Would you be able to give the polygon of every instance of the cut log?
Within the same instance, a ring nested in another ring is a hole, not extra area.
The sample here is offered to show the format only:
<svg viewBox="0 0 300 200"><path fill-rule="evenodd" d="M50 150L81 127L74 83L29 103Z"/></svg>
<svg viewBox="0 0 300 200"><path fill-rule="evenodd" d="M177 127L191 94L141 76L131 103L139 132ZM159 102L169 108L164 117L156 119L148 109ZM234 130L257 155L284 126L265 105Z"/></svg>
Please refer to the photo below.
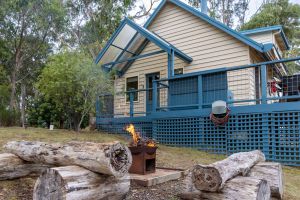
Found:
<svg viewBox="0 0 300 200"><path fill-rule="evenodd" d="M201 195L201 199L214 200L240 200L244 199L251 200L269 200L270 198L270 187L267 181L263 179L259 179L255 177L246 177L238 176L233 179L229 180L225 185L222 191L213 193L211 192L202 192Z"/></svg>
<svg viewBox="0 0 300 200"><path fill-rule="evenodd" d="M0 154L0 180L9 180L28 176L33 177L39 176L44 170L54 166L42 164L37 164L24 161L17 156L13 154L9 153L2 153L4 154Z"/></svg>
<svg viewBox="0 0 300 200"><path fill-rule="evenodd" d="M119 179L113 176L111 176L95 173L84 168L77 166L66 166L64 167L50 168L43 172L36 182L33 193L33 200L46 200L50 199L61 200L98 200L105 199L116 200L123 199L129 191L130 187L130 180L126 175Z"/></svg>
<svg viewBox="0 0 300 200"><path fill-rule="evenodd" d="M269 183L271 191L271 196L278 199L282 199L283 197L283 181L282 168L280 163L270 162L261 162L257 164L250 170L249 176L255 177L267 180L268 184Z"/></svg>
<svg viewBox="0 0 300 200"><path fill-rule="evenodd" d="M236 153L221 161L219 161L209 165L201 165L199 164L194 166L192 170L192 181L195 187L196 188L201 191L219 191L224 185L226 181L236 176L241 175L245 176L249 172L251 167L257 163L263 161L265 161L265 157L263 153L258 150L254 150L256 151Z"/></svg>
<svg viewBox="0 0 300 200"><path fill-rule="evenodd" d="M36 163L51 164L51 165L60 166L76 165L81 166L94 172L121 177L126 174L127 174L132 162L132 158L131 153L127 147L118 142L108 143L77 142L70 142L65 144L53 143L53 144L41 142L32 142L22 141L18 142L14 141L13 142L9 142L4 146L9 152L15 154L24 160Z"/></svg>
<svg viewBox="0 0 300 200"><path fill-rule="evenodd" d="M211 192L200 191L195 188L190 184L191 180L191 175L185 176L184 185L184 189L179 196L181 199L188 200L225 200L223 199L230 200L239 200L243 199L252 200L270 200L270 188L269 184L266 180L255 177L245 177L239 176L226 182L225 186L221 191L213 193Z"/></svg>

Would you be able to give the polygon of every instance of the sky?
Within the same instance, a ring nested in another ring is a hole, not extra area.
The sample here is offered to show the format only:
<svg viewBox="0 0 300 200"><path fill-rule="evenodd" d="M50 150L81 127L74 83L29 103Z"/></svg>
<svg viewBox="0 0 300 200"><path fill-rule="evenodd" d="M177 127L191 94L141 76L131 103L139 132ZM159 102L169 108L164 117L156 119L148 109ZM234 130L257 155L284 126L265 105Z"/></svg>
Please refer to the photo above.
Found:
<svg viewBox="0 0 300 200"><path fill-rule="evenodd" d="M264 0L250 0L249 9L247 12L246 21L249 20L252 15L255 14L255 13L261 5L263 1ZM150 0L138 0L137 5L144 3L147 8L148 8L150 4ZM290 2L295 3L300 5L300 0L290 0ZM137 21L139 24L143 24L144 23L146 19L141 19ZM159 2L155 4L154 9L158 5L160 1ZM186 2L189 0L180 0ZM135 11L134 9L133 12Z"/></svg>

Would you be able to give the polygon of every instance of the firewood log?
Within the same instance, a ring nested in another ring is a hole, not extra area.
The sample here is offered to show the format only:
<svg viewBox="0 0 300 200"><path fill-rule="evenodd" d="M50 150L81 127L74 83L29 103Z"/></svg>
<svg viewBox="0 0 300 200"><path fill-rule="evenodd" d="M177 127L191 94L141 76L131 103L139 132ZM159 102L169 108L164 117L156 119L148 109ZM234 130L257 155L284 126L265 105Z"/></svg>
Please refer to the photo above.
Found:
<svg viewBox="0 0 300 200"><path fill-rule="evenodd" d="M203 199L216 200L240 200L244 199L251 200L269 200L270 198L270 187L267 181L263 179L259 179L255 177L246 177L238 176L228 181L220 192L214 192L216 193L208 192L202 192L201 194L201 198Z"/></svg>
<svg viewBox="0 0 300 200"><path fill-rule="evenodd" d="M254 177L246 177L238 176L226 182L225 186L223 187L221 191L216 192L212 192L200 191L194 188L190 188L189 187L190 191L185 190L178 196L182 199L187 200L225 200L223 199L230 200L245 200L243 199L252 200L270 200L270 187L267 181L263 179L261 179Z"/></svg>
<svg viewBox="0 0 300 200"><path fill-rule="evenodd" d="M221 161L219 161L209 165L203 165L199 164L194 166L192 170L192 180L195 187L196 188L201 191L217 191L221 189L224 185L226 181L236 176L241 175L245 175L249 172L251 167L257 163L263 161L265 161L265 157L263 153L258 150L254 150L256 151L236 153Z"/></svg>
<svg viewBox="0 0 300 200"><path fill-rule="evenodd" d="M99 200L103 199L108 200L119 200L124 198L128 192L130 188L130 180L126 175L121 178L117 178L113 176L106 175L95 173L84 168L77 166L66 166L64 167L50 168L43 172L36 182L34 187L33 196L33 200L47 200L51 199L56 200Z"/></svg>
<svg viewBox="0 0 300 200"><path fill-rule="evenodd" d="M34 177L39 176L44 170L54 166L42 164L37 164L24 161L17 156L13 154L9 153L2 153L4 154L0 154L0 180L7 180L19 178L27 176Z"/></svg>
<svg viewBox="0 0 300 200"><path fill-rule="evenodd" d="M76 165L81 166L94 172L121 177L126 174L131 165L132 161L132 157L128 147L118 142L108 143L77 142L71 142L64 144L54 143L34 142L22 141L18 142L14 141L12 142L8 142L5 147L9 152L15 154L24 160L36 163L51 164L51 165L60 166Z"/></svg>
<svg viewBox="0 0 300 200"><path fill-rule="evenodd" d="M283 199L283 181L282 168L280 163L270 162L261 162L257 164L250 170L249 176L264 179L269 183L271 191L271 196L277 199Z"/></svg>

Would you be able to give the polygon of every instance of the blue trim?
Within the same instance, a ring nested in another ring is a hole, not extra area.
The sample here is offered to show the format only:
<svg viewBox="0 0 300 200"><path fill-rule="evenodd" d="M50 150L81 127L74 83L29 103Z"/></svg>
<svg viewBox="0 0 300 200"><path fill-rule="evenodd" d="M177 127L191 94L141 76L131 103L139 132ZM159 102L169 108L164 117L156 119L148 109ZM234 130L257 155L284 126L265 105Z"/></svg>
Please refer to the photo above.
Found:
<svg viewBox="0 0 300 200"><path fill-rule="evenodd" d="M127 18L125 18L125 20L126 24L127 24L137 31L146 38L148 39L157 45L162 49L169 53L170 53L171 49L171 48L170 44L162 40L155 35L153 33L146 29L140 26Z"/></svg>
<svg viewBox="0 0 300 200"><path fill-rule="evenodd" d="M252 34L264 32L278 30L282 30L282 26L280 25L274 25L276 26L271 26L258 28L252 29L241 31L240 32L240 33L248 35L248 34Z"/></svg>
<svg viewBox="0 0 300 200"><path fill-rule="evenodd" d="M174 77L174 51L173 49L169 55L168 53L168 78L173 77Z"/></svg>
<svg viewBox="0 0 300 200"><path fill-rule="evenodd" d="M149 40L155 44L168 53L171 53L171 50L174 50L176 55L184 60L188 62L192 62L193 59L179 50L169 43L156 35L145 28L140 26L129 19L125 18L122 22L121 24L110 39L106 45L100 52L95 61L97 63L98 63L115 39L125 25L126 24L128 25ZM119 62L117 60L122 56L124 49L117 58L115 62L105 63L104 65L112 64L113 65ZM135 34L130 41L130 42L126 45L125 50L133 40L135 36ZM132 60L133 58L137 59L139 57L132 57L126 60Z"/></svg>
<svg viewBox="0 0 300 200"><path fill-rule="evenodd" d="M273 26L264 27L253 29L242 31L239 32L245 35L249 35L263 32L274 31L280 31L280 34L282 38L284 43L287 50L290 50L290 46L287 38L283 30L283 27L280 25L277 25Z"/></svg>
<svg viewBox="0 0 300 200"><path fill-rule="evenodd" d="M300 60L300 55L299 57L276 60L264 62L247 65L231 67L226 67L209 70L194 72L178 75L175 76L177 77L167 78L163 78L158 81L163 81L175 79L180 78L184 78L192 76L207 74L215 73L219 72L228 71L232 71L241 69L245 69L254 67L258 67L262 65L267 65L281 63L290 62Z"/></svg>
<svg viewBox="0 0 300 200"><path fill-rule="evenodd" d="M122 60L108 63L103 64L102 67L105 67L110 65L114 65L120 63L134 60L146 57L152 56L158 54L164 53L166 51L162 50L158 50L158 51L151 52L146 54L142 54L142 55L131 57L127 59Z"/></svg>
<svg viewBox="0 0 300 200"><path fill-rule="evenodd" d="M140 55L140 54L147 45L149 42L149 40L147 39L145 39L140 46L139 48L138 46L138 48L135 53L137 54L135 55ZM125 66L123 67L121 71L121 75L119 76L122 76L130 67L134 62L134 60L127 62Z"/></svg>
<svg viewBox="0 0 300 200"><path fill-rule="evenodd" d="M264 50L263 45L258 43L253 40L234 30L230 28L218 21L202 13L198 10L178 0L167 0L167 2L173 3L174 4L189 12L205 21L214 26L229 34L239 40L250 46L260 52L264 52ZM156 10L155 11L147 21L144 26L146 28L149 26L154 19L165 4L166 0L163 0Z"/></svg>
<svg viewBox="0 0 300 200"><path fill-rule="evenodd" d="M100 51L96 59L95 58L95 62L97 65L99 61L100 61L104 54L108 49L113 42L114 40L123 28L125 25L125 20L123 20L120 24L119 26L113 34L109 40L106 44L104 48Z"/></svg>
<svg viewBox="0 0 300 200"><path fill-rule="evenodd" d="M262 65L260 69L261 75L261 88L262 98L261 96L262 100L262 104L267 104L267 69L266 65Z"/></svg>

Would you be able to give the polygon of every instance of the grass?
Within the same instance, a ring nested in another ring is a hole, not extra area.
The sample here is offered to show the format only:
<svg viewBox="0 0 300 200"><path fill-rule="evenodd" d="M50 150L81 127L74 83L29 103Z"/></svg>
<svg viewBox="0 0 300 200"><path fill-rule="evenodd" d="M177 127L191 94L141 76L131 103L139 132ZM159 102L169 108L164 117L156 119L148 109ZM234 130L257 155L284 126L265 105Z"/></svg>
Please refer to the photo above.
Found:
<svg viewBox="0 0 300 200"><path fill-rule="evenodd" d="M49 142L57 142L80 141L103 142L108 142L117 140L127 144L128 138L118 135L114 135L96 132L84 131L80 133L64 130L56 130L50 131L45 129L35 128L21 129L23 128L0 128L0 152L6 152L2 147L6 142L16 140L16 141L21 140L36 141L34 140ZM197 163L208 164L224 158L224 156L210 154L192 149L186 148L170 147L162 145L159 145L157 156L157 165L161 167L169 167L186 169ZM31 199L30 192L31 194L34 180L29 178L23 178L22 181L18 180L8 181L0 181L0 199L8 199L12 200L17 199ZM300 198L300 168L294 167L286 167L283 168L284 173L285 189L284 199L289 200L295 200Z"/></svg>

